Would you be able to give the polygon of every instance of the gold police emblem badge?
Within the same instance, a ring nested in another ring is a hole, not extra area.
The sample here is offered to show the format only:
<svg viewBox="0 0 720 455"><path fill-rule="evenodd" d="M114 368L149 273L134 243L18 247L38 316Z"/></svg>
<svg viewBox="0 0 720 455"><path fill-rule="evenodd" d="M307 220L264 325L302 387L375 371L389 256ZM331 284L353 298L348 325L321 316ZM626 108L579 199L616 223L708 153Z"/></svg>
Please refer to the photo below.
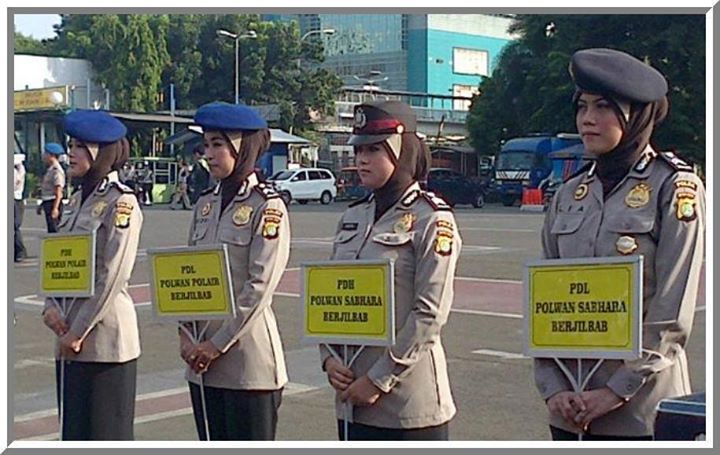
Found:
<svg viewBox="0 0 720 455"><path fill-rule="evenodd" d="M639 208L644 206L648 204L650 197L651 187L645 183L639 183L631 189L625 198L625 202L628 207L633 208Z"/></svg>
<svg viewBox="0 0 720 455"><path fill-rule="evenodd" d="M126 228L130 225L130 221L133 208L133 204L123 201L117 201L115 209L115 223L114 223L117 228Z"/></svg>
<svg viewBox="0 0 720 455"><path fill-rule="evenodd" d="M395 233L407 233L412 229L416 216L410 213L406 213L395 223L393 229Z"/></svg>
<svg viewBox="0 0 720 455"><path fill-rule="evenodd" d="M253 210L253 208L247 205L243 205L237 209L234 213L232 218L233 222L236 226L242 226L248 223Z"/></svg>
<svg viewBox="0 0 720 455"><path fill-rule="evenodd" d="M95 217L100 217L103 213L108 204L104 201L98 201L93 207L92 212L92 216Z"/></svg>
<svg viewBox="0 0 720 455"><path fill-rule="evenodd" d="M575 200L579 200L578 201L583 199L587 196L589 189L588 185L586 183L583 183L579 184L575 191L574 196Z"/></svg>
<svg viewBox="0 0 720 455"><path fill-rule="evenodd" d="M677 207L676 216L678 220L685 221L691 221L695 219L697 214L695 209L696 203L694 195L685 194L679 196L677 200Z"/></svg>
<svg viewBox="0 0 720 455"><path fill-rule="evenodd" d="M271 216L264 217L262 232L263 237L267 239L274 239L278 237L279 233L280 218Z"/></svg>
<svg viewBox="0 0 720 455"><path fill-rule="evenodd" d="M204 217L208 215L210 213L211 209L211 203L209 202L207 202L203 207L201 210L201 215Z"/></svg>
<svg viewBox="0 0 720 455"><path fill-rule="evenodd" d="M617 251L624 255L628 255L633 253L638 247L636 240L630 236L620 236L616 242Z"/></svg>
<svg viewBox="0 0 720 455"><path fill-rule="evenodd" d="M437 254L444 256L450 255L452 251L453 237L453 233L450 231L442 230L438 230L436 235L435 242L435 247L434 249Z"/></svg>

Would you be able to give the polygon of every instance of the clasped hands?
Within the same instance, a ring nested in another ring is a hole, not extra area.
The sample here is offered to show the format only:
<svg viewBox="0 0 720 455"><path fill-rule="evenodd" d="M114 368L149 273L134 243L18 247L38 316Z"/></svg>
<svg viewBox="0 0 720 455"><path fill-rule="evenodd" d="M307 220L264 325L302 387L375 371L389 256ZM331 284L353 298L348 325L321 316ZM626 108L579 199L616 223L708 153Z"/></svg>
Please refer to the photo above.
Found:
<svg viewBox="0 0 720 455"><path fill-rule="evenodd" d="M580 432L585 432L592 421L620 407L625 401L617 395L608 387L603 387L596 389L577 393L568 391L558 392L547 400L547 405L550 412L560 416L572 427L577 428Z"/></svg>
<svg viewBox="0 0 720 455"><path fill-rule="evenodd" d="M192 341L184 332L180 332L180 356L191 368L197 374L202 374L208 371L211 363L222 354L211 341L202 341L196 345Z"/></svg>
<svg viewBox="0 0 720 455"><path fill-rule="evenodd" d="M355 406L365 407L373 405L379 398L382 392L365 374L359 378L355 379L353 372L339 361L333 357L329 357L325 362L325 369L328 377L328 381L335 390L340 393L339 397L342 402L348 402Z"/></svg>
<svg viewBox="0 0 720 455"><path fill-rule="evenodd" d="M82 340L69 331L69 328L65 320L61 315L57 308L48 308L43 315L43 321L47 327L51 329L59 339L59 344L61 357L65 359L71 359L76 354L80 352L82 348Z"/></svg>

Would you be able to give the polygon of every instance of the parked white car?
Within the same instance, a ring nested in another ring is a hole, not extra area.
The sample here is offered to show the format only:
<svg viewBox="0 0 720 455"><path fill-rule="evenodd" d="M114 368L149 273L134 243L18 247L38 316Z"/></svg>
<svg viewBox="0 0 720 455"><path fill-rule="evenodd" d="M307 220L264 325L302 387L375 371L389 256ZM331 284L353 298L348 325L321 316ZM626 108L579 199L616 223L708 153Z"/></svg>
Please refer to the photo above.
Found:
<svg viewBox="0 0 720 455"><path fill-rule="evenodd" d="M320 168L299 168L297 169L290 169L275 174L269 180L287 203L289 204L291 200L296 200L301 204L305 204L311 200L317 200L324 204L328 204L334 200L337 193L335 177L329 170Z"/></svg>

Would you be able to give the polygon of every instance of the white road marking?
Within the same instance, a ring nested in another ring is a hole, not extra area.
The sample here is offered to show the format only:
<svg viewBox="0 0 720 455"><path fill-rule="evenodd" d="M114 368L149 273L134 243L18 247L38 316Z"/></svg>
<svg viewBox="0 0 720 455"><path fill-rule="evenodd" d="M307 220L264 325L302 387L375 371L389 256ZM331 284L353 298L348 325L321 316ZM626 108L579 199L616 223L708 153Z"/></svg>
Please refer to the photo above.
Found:
<svg viewBox="0 0 720 455"><path fill-rule="evenodd" d="M188 415L192 415L192 407L188 406L180 409L156 413L134 418L134 425L148 423L166 419ZM181 387L154 392L136 396L136 402L146 400L153 399L185 392L189 393L188 387ZM283 392L283 396L291 396L316 390L323 388L304 384L299 384L290 382L286 384L285 388ZM47 409L40 411L26 414L19 416L14 419L14 423L20 423L52 416L57 416L57 409ZM54 440L58 438L58 432L51 433L20 439L18 440L35 441Z"/></svg>
<svg viewBox="0 0 720 455"><path fill-rule="evenodd" d="M50 358L45 359L22 359L15 362L14 369L19 370L31 367L41 366L44 367L54 367L55 363L54 359Z"/></svg>
<svg viewBox="0 0 720 455"><path fill-rule="evenodd" d="M505 359L515 360L520 359L524 359L529 358L521 354L503 351L488 349L479 349L471 352L474 354L486 355L488 356L499 357Z"/></svg>

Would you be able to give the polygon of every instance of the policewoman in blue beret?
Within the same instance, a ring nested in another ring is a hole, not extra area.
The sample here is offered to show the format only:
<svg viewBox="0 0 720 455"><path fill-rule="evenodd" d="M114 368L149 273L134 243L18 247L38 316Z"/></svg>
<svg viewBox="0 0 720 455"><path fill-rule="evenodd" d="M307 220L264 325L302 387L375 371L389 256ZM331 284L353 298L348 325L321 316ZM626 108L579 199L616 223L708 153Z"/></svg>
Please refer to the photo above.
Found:
<svg viewBox="0 0 720 455"><path fill-rule="evenodd" d="M61 220L63 208L62 205L63 193L66 183L66 178L65 173L59 161L60 157L65 154L64 148L59 143L46 143L44 147L43 159L47 167L41 183L41 205L38 209L38 213L44 212L48 232L51 233L57 232L57 225Z"/></svg>
<svg viewBox="0 0 720 455"><path fill-rule="evenodd" d="M356 163L362 184L373 191L369 196L351 205L340 220L333 245L332 260L392 259L394 263L396 342L390 347L349 346L348 357L358 357L347 369L325 345L321 346L322 367L336 393L336 411L340 440L345 439L345 405L350 402L352 409L348 424L348 440L449 440L449 423L456 411L449 383L445 353L441 340L441 330L447 320L453 300L454 277L461 246L461 240L452 211L443 200L420 188L419 182L425 180L430 164L430 151L417 134L416 116L408 105L398 101L384 101L356 105L353 132L348 143L354 146ZM342 346L332 346L336 354L343 351Z"/></svg>
<svg viewBox="0 0 720 455"><path fill-rule="evenodd" d="M671 152L658 151L651 144L652 133L668 113L667 82L659 71L626 53L609 49L587 49L576 52L571 58L570 73L577 89L573 99L576 113L576 124L586 151L596 159L567 181L557 193L547 214L542 233L544 258L571 258L643 255L643 305L642 358L634 361L604 360L583 393L575 394L568 380L553 359L536 359L534 366L536 385L549 410L551 435L556 440L577 440L581 432L585 440L652 439L656 405L661 399L691 393L685 347L692 327L703 256L705 221L705 190L702 182L687 163ZM596 361L588 359L583 362L583 377L587 377ZM570 372L577 378L577 361L564 361Z"/></svg>
<svg viewBox="0 0 720 455"><path fill-rule="evenodd" d="M67 213L58 227L60 233L96 232L96 243L94 297L77 299L64 316L52 299L47 299L43 313L45 323L57 336L56 362L59 382L60 361L64 362L63 440L132 440L136 386L136 361L140 354L139 334L134 303L128 291L128 284L135 261L143 218L133 190L119 182L118 173L129 157L129 146L124 125L105 111L78 110L65 115L64 127L69 140L70 175L80 188L71 196Z"/></svg>
<svg viewBox="0 0 720 455"><path fill-rule="evenodd" d="M290 253L290 224L285 204L272 187L259 182L254 170L256 160L270 147L270 132L264 119L254 110L246 106L215 102L199 107L194 118L195 123L202 127L205 151L211 174L218 184L202 193L195 206L189 238L189 245L227 244L236 310L235 319L210 321L199 344L195 345L181 331L180 336L181 357L188 365L186 376L189 383L198 434L201 440L274 440L282 390L287 381L284 353L275 316L271 306L274 292L285 269ZM202 372L210 436L206 438L199 385ZM200 327L206 322L198 320Z"/></svg>

